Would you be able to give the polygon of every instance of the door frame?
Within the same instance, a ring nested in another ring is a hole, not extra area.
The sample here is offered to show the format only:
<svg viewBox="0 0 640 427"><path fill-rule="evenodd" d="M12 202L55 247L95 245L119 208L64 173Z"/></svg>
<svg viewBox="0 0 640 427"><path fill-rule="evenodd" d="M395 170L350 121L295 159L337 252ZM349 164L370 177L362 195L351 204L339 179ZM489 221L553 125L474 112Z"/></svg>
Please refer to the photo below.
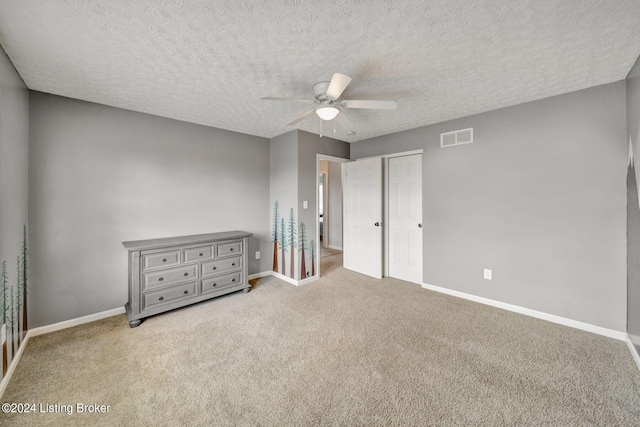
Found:
<svg viewBox="0 0 640 427"><path fill-rule="evenodd" d="M345 163L352 161L350 159L324 154L316 153L316 172L315 174L316 210L315 214L316 226L315 240L317 244L317 251L316 255L317 259L317 277L321 278L321 269L320 256L321 246L319 238L319 191L318 178L320 174L320 160L326 160L330 162ZM344 205L344 170L342 170L341 177L341 182L343 193L343 207ZM324 188L325 186L325 194L328 194L328 183L329 179L325 178ZM344 227L343 229L343 243L344 241Z"/></svg>
<svg viewBox="0 0 640 427"><path fill-rule="evenodd" d="M327 244L328 240L326 236L328 235L328 226L329 224L327 200L328 200L328 190L327 186L328 180L328 174L323 172L319 171L318 175L322 177L323 193L323 236L322 247L327 249ZM317 201L318 209L318 213L317 217L319 222L319 206L320 208L319 199L320 193L318 189L318 203ZM320 228L318 224L318 236Z"/></svg>
<svg viewBox="0 0 640 427"><path fill-rule="evenodd" d="M388 225L389 211L389 175L388 158L400 157L418 154L422 154L424 163L424 149L419 149L408 151L360 158L356 160L362 160L372 158L383 158L383 218L382 222L383 228L383 277L389 277L389 229ZM423 264L423 259L419 261ZM423 199L423 208L424 206L424 197ZM424 247L424 238L423 240L423 249ZM424 166L422 169L424 174ZM424 273L424 265L423 268Z"/></svg>

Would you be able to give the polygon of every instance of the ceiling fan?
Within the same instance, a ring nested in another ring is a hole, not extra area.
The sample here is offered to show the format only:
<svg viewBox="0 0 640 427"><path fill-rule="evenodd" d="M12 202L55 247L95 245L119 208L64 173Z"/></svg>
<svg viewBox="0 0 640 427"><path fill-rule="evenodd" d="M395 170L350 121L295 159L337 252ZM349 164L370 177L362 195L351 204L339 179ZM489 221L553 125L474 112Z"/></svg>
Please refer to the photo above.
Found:
<svg viewBox="0 0 640 427"><path fill-rule="evenodd" d="M346 129L353 129L354 124L344 111L346 109L364 109L393 110L397 107L397 103L393 101L371 100L338 100L343 92L353 79L349 76L339 73L334 73L330 82L326 81L317 83L313 86L315 100L265 96L259 98L263 100L280 101L314 104L319 104L315 107L300 115L287 124L287 126L292 126L303 120L316 114L321 120L328 121L335 119Z"/></svg>

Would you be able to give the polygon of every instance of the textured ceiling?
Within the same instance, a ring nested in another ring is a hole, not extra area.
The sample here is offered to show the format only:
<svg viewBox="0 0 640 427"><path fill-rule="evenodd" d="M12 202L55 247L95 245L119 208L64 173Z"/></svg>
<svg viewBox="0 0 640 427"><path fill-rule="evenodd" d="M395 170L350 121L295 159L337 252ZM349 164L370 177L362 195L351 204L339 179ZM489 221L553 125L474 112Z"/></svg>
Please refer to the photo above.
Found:
<svg viewBox="0 0 640 427"><path fill-rule="evenodd" d="M335 138L352 142L624 79L640 52L640 0L532 0L528 1L464 0L405 1L401 0L230 0L206 1L112 0L108 1L66 0L1 0L0 5L0 42L30 89L270 138L291 130L284 125L310 107L303 104L260 101L260 95L312 98L313 83L329 80L335 71L354 77L342 98L351 99L387 99L399 102L396 111L349 110L357 135L347 136L338 125ZM296 127L319 134L319 119L310 117ZM325 126L325 133L333 132L333 125Z"/></svg>

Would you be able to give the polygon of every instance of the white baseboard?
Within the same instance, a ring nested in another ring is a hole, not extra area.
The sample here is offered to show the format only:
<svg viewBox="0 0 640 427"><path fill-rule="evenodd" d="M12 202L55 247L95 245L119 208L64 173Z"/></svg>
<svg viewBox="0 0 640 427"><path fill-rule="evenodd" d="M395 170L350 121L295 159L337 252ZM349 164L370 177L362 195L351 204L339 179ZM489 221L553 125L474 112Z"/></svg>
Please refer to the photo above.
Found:
<svg viewBox="0 0 640 427"><path fill-rule="evenodd" d="M327 245L327 248L334 249L334 250L338 250L342 251L343 249L343 247L341 246Z"/></svg>
<svg viewBox="0 0 640 427"><path fill-rule="evenodd" d="M272 276L289 283L297 286L298 285L298 281L282 274L274 271L270 271Z"/></svg>
<svg viewBox="0 0 640 427"><path fill-rule="evenodd" d="M262 272L251 274L248 276L248 280L252 280L258 278L264 277L271 276L272 271L264 271Z"/></svg>
<svg viewBox="0 0 640 427"><path fill-rule="evenodd" d="M626 333L566 318L559 316L538 311L519 306L514 305L477 296L429 284L423 283L422 288L469 300L491 306L526 315L555 323L590 332L616 339L622 341L626 341Z"/></svg>
<svg viewBox="0 0 640 427"><path fill-rule="evenodd" d="M318 276L316 275L317 276L312 276L298 282L297 286L305 285L306 284L317 281L318 280Z"/></svg>
<svg viewBox="0 0 640 427"><path fill-rule="evenodd" d="M422 284L422 288L445 294L484 304L548 321L620 340L625 341L639 370L640 368L640 357L629 337L625 332L617 331L530 309L461 292L428 284ZM28 330L24 340L20 346L8 369L7 373L0 383L0 398L1 398L31 337L68 328L125 313L124 306L110 310ZM299 281L295 280L274 271L267 271L250 275L249 279L269 276L273 276L292 284L299 286L318 280L318 275Z"/></svg>
<svg viewBox="0 0 640 427"><path fill-rule="evenodd" d="M93 314L48 325L31 329L27 332L31 336L36 336L56 331L102 319L125 313L125 306L113 309Z"/></svg>
<svg viewBox="0 0 640 427"><path fill-rule="evenodd" d="M17 366L21 356L25 349L29 340L30 336L30 331L27 331L27 333L19 348L11 362L6 374L2 379L0 383L0 399L1 399L12 376Z"/></svg>
<svg viewBox="0 0 640 427"><path fill-rule="evenodd" d="M626 334L626 338L625 340L634 360L638 368L639 370L640 368L640 356L638 353L636 348L628 335L629 334Z"/></svg>
<svg viewBox="0 0 640 427"><path fill-rule="evenodd" d="M0 398L1 398L25 349L30 338L36 336L60 330L79 325L125 313L125 309L124 306L122 307L93 314L53 324L35 328L28 330L24 340L20 346L8 369L6 374L0 383Z"/></svg>
<svg viewBox="0 0 640 427"><path fill-rule="evenodd" d="M270 272L272 276L296 286L300 286L314 281L318 280L318 275L314 276L301 280L296 280L277 272L273 271Z"/></svg>

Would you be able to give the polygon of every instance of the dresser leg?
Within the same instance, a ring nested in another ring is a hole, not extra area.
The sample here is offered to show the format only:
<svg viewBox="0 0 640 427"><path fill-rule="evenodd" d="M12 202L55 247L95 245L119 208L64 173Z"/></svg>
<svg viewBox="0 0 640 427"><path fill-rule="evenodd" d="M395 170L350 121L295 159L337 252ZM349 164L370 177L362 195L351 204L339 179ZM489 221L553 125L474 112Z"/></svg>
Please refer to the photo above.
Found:
<svg viewBox="0 0 640 427"><path fill-rule="evenodd" d="M243 288L243 293L248 293L250 289L251 288L245 288L244 290Z"/></svg>
<svg viewBox="0 0 640 427"><path fill-rule="evenodd" d="M131 328L134 328L138 326L142 323L142 319L135 319L137 320L133 320L129 321L129 324Z"/></svg>

